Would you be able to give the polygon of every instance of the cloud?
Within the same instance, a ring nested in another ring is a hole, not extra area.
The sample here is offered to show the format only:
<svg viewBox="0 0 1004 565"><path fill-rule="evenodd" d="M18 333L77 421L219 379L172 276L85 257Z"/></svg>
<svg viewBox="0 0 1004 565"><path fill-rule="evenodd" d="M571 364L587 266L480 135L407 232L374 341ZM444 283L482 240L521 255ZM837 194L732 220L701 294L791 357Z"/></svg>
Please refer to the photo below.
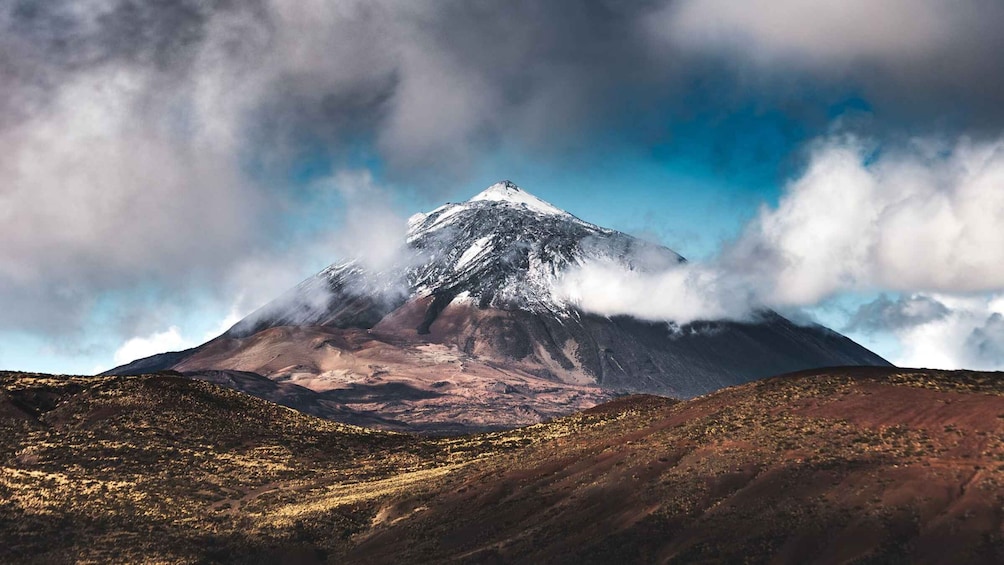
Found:
<svg viewBox="0 0 1004 565"><path fill-rule="evenodd" d="M880 4L863 0L848 0L838 2L796 0L731 2L727 0L683 0L666 6L663 24L668 24L666 31L677 41L696 47L715 49L745 50L746 56L757 58L759 62L799 62L822 65L844 65L870 59L893 61L929 56L933 52L951 47L950 41L957 35L955 27L971 21L966 9L958 10L957 4L933 0L889 0Z"/></svg>
<svg viewBox="0 0 1004 565"><path fill-rule="evenodd" d="M277 316L286 324L316 323L330 313L330 306L334 300L344 301L354 296L364 296L366 303L396 304L412 291L406 279L409 268L422 262L423 255L406 245L408 222L390 203L391 195L388 190L375 182L371 173L365 170L344 170L312 182L307 189L315 195L310 199L312 205L337 211L329 220L338 227L334 229L323 229L297 248L294 253L268 254L243 261L233 273L232 286L243 288L233 309L247 314L238 332L250 331L263 319L274 322ZM334 271L324 270L319 277L303 280L297 265L314 264L313 274L336 258ZM331 280L338 280L338 288L332 288Z"/></svg>
<svg viewBox="0 0 1004 565"><path fill-rule="evenodd" d="M999 245L999 227L1004 219L1004 142L976 143L963 138L951 144L929 139L916 139L902 148L878 148L854 137L835 136L814 144L805 173L790 183L776 208L764 208L725 255L725 261L754 274L767 302L778 304L813 304L844 290L869 290L964 292L993 291L1004 287L1004 247Z"/></svg>
<svg viewBox="0 0 1004 565"><path fill-rule="evenodd" d="M325 178L314 183L315 190L337 194L341 199L342 222L336 238L331 243L331 251L337 256L358 261L369 270L378 272L400 267L402 263L409 261L411 256L405 245L406 236L408 228L407 221L398 211L389 204L391 197L387 189L377 184L369 171L364 170L340 171L334 176Z"/></svg>
<svg viewBox="0 0 1004 565"><path fill-rule="evenodd" d="M1004 368L1004 315L1000 312L992 312L982 324L976 327L970 332L965 341L967 355L972 361L960 365L971 367L992 369L999 370Z"/></svg>
<svg viewBox="0 0 1004 565"><path fill-rule="evenodd" d="M228 164L223 147L193 139L178 139L171 130L147 123L139 127L133 120L143 118L121 114L120 107L138 104L136 97L144 79L131 73L111 71L89 75L65 86L44 115L0 133L0 176L4 181L0 199L0 279L24 299L51 300L51 309L66 314L63 320L44 319L38 315L47 309L9 310L5 323L25 327L64 323L87 306L87 295L95 289L132 284L147 277L171 278L172 271L183 265L195 274L210 269L221 255L237 252L259 211L260 197Z"/></svg>
<svg viewBox="0 0 1004 565"><path fill-rule="evenodd" d="M855 317L858 325L891 332L901 344L901 351L893 361L898 366L948 369L999 370L1004 369L1004 298L999 292L983 296L934 294L917 294L895 301L882 297L861 307Z"/></svg>
<svg viewBox="0 0 1004 565"><path fill-rule="evenodd" d="M103 293L154 284L177 290L194 281L207 282L225 262L224 258L239 255L262 218L266 196L242 172L234 156L239 149L230 124L216 115L217 107L200 107L200 91L183 73L197 53L194 37L205 31L206 17L184 5L172 10L162 5L130 8L129 4L97 1L85 3L9 4L0 17L5 55L5 89L0 98L4 121L0 122L0 278L0 301L6 314L0 327L59 334L74 333L100 302Z"/></svg>
<svg viewBox="0 0 1004 565"><path fill-rule="evenodd" d="M113 358L116 365L127 363L133 360L164 352L182 350L194 346L194 343L182 337L180 330L177 326L172 326L166 330L142 337L134 337L128 340L115 351Z"/></svg>
<svg viewBox="0 0 1004 565"><path fill-rule="evenodd" d="M408 188L425 184L421 179L465 170L504 138L518 143L564 135L592 119L594 104L610 92L640 47L629 39L637 10L565 5L367 1L139 2L124 0L55 1L43 3L9 2L0 9L0 237L1 331L15 329L67 337L81 332L105 298L164 292L181 301L187 293L214 287L221 296L256 295L241 284L258 284L234 275L290 253L291 226L323 213L317 205L349 206L347 238L335 239L335 229L310 236L334 244L328 253L348 253L348 243L365 246L367 261L384 252L380 235L398 229L371 182L333 199L318 195L324 187L303 190L294 173L306 160L329 161L334 170L354 169L353 156L375 151L388 174L410 174ZM290 267L300 278L312 252L294 252L302 261ZM575 39L589 34L598 44L569 50ZM263 278L288 279L275 264ZM369 238L351 235L369 227ZM367 202L365 214L354 202Z"/></svg>
<svg viewBox="0 0 1004 565"><path fill-rule="evenodd" d="M741 78L752 89L762 89L770 82L796 100L808 90L834 89L866 96L888 123L898 118L915 127L917 118L935 119L943 127L952 121L995 135L1003 120L1004 80L997 55L1004 46L1004 37L998 32L1004 22L1004 4L979 0L889 0L881 2L850 0L835 2L824 0L681 0L665 4L648 23L649 32L670 48L708 55L740 68Z"/></svg>
<svg viewBox="0 0 1004 565"><path fill-rule="evenodd" d="M851 331L879 332L904 330L943 319L952 312L949 308L934 298L926 295L918 294L898 297L895 301L883 294L873 301L860 306L853 316L845 329Z"/></svg>
<svg viewBox="0 0 1004 565"><path fill-rule="evenodd" d="M747 319L752 316L756 299L742 280L731 277L714 266L690 263L652 269L652 265L634 260L638 268L630 269L622 262L591 262L571 270L562 277L555 288L555 294L559 299L594 313L607 316L628 315L642 319L671 321L681 325L700 320L733 319Z"/></svg>
<svg viewBox="0 0 1004 565"><path fill-rule="evenodd" d="M904 147L878 147L852 136L836 135L813 143L804 172L789 183L776 207L764 206L736 239L709 261L640 272L613 269L603 265L588 265L571 273L558 293L571 296L586 309L607 315L617 313L685 322L697 319L743 318L760 308L789 308L815 305L843 292L883 291L961 293L994 292L1004 288L1004 246L1000 245L1000 226L1004 224L1004 142L976 143L964 138L950 144L931 139L916 139ZM876 302L860 313L859 327L882 323L891 330L897 324L932 321L945 314L938 303L920 295L895 302Z"/></svg>
<svg viewBox="0 0 1004 565"><path fill-rule="evenodd" d="M238 293L250 301L263 301L258 291L279 279L288 287L301 278L321 242L296 241L291 224L316 212L284 177L285 168L320 141L333 148L365 127L381 100L380 90L394 74L384 48L352 42L390 23L371 15L363 3L275 2L262 3L192 2L156 3L96 0L88 2L15 3L0 10L0 38L4 52L0 66L5 88L0 97L0 286L1 327L76 339L96 313L114 300L149 314L141 317L123 313L114 331L146 331L162 317L146 307L151 295L168 295L172 303L184 303L204 289L214 289L222 301ZM387 224L386 207L349 205L349 222ZM332 240L340 227L333 224L309 237ZM336 216L343 201L327 199ZM243 277L253 266L265 267L253 276ZM329 262L343 246L327 249Z"/></svg>
<svg viewBox="0 0 1004 565"><path fill-rule="evenodd" d="M649 148L672 141L677 124L728 115L737 108L790 107L794 124L809 123L800 109L815 100L824 119L830 104L863 91L881 107L868 127L883 135L894 130L885 115L906 116L911 126L954 121L978 133L1004 125L999 66L1004 8L976 0L954 3L892 1L878 6L859 2L815 4L748 2L498 2L355 0L290 0L137 2L133 0L6 2L0 10L0 255L0 331L21 330L70 340L114 307L122 336L148 335L164 326L160 303L194 301L199 293L212 292L223 310L239 295L250 309L294 283L320 262L362 244L371 258L388 247L371 233L391 234L400 224L384 211L373 179L353 193L319 183L304 188L303 177L337 176L369 162L385 178L436 193L499 153L557 163L565 154L593 152L612 137ZM846 249L867 257L818 262L799 256L797 225L784 210L766 217L745 258L762 251L785 277L723 283L739 264L732 259L660 281L645 276L634 285L687 287L698 280L739 289L754 302L802 302L836 291L823 278L838 274L838 288L890 282L870 269L880 262L842 235ZM965 199L993 175L951 167L997 167L990 143L972 141L949 149L950 159L909 152L897 161L932 173L918 185L970 187L959 191L935 189L951 201L940 209L947 224L960 206L968 223L978 214ZM831 141L814 156L812 164L845 175L867 198L869 181L907 180L908 172L873 166L865 149ZM820 177L792 189L791 207L818 205ZM930 242L939 261L942 246L968 248L992 237L961 225L966 241ZM884 213L903 223L928 216L909 202L890 202ZM291 234L325 214L346 219L345 238L336 226ZM936 289L957 286L952 276L974 259L961 256L948 263ZM930 279L921 266L894 266L905 286ZM741 311L727 291L706 302L712 311ZM729 128L711 128L715 150L735 137ZM875 246L895 255L906 242L881 236ZM339 214L354 199L374 215ZM970 279L989 280L992 268L979 264ZM772 249L793 263L778 266Z"/></svg>
<svg viewBox="0 0 1004 565"><path fill-rule="evenodd" d="M156 331L147 335L135 336L124 341L114 352L112 356L113 365L96 367L91 372L95 374L102 372L116 366L122 365L142 358L166 352L179 351L193 347L220 335L236 323L243 317L243 313L235 304L226 316L217 325L197 338L186 336L178 326L173 325L162 331Z"/></svg>

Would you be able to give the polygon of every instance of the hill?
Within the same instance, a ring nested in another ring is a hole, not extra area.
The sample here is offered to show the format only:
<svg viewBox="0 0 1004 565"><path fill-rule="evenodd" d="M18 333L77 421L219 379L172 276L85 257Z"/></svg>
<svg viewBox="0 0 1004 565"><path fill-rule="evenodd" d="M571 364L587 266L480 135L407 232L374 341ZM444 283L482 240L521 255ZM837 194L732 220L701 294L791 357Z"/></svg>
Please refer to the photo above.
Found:
<svg viewBox="0 0 1004 565"><path fill-rule="evenodd" d="M794 374L731 388L686 402L648 396L627 397L572 416L518 430L451 438L426 438L335 424L208 383L170 376L68 377L18 373L0 373L0 562L274 562L284 558L308 562L558 562L870 562L999 563L1004 555L1004 381L1001 374L849 368Z"/></svg>

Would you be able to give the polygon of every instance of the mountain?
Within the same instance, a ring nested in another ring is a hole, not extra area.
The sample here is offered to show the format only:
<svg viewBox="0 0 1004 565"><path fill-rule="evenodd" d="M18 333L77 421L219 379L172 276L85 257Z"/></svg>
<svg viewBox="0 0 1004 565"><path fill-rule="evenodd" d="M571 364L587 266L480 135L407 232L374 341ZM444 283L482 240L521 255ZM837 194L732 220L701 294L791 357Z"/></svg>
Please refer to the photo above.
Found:
<svg viewBox="0 0 1004 565"><path fill-rule="evenodd" d="M245 318L221 336L193 350L139 361L111 370L109 375L171 369L194 374L215 370L245 371L321 392L362 386L369 393L349 407L360 414L393 419L430 431L482 429L531 423L586 407L621 393L648 393L687 398L770 375L816 367L844 365L889 365L883 359L847 338L820 326L800 326L768 310L748 322L703 321L682 326L589 314L553 291L566 271L597 260L628 270L660 269L685 260L674 251L584 221L541 200L506 180L464 202L448 204L411 218L401 259L390 267L370 268L361 260L332 265Z"/></svg>
<svg viewBox="0 0 1004 565"><path fill-rule="evenodd" d="M1001 563L1004 558L1001 503L1004 492L1004 380L1001 373L873 368L841 368L775 377L685 401L649 396L627 397L536 426L478 435L443 438L384 432L322 420L208 383L172 376L76 377L0 372L0 563L625 563Z"/></svg>
<svg viewBox="0 0 1004 565"><path fill-rule="evenodd" d="M409 310L410 316L420 316L414 327L420 334L431 334L432 325L448 306L473 306L481 310L520 311L550 316L573 317L578 313L554 297L553 288L560 275L570 267L597 260L624 262L625 268L636 268L639 260L668 266L684 259L671 250L645 242L619 232L592 225L537 198L508 181L503 180L463 203L452 203L410 218L407 237L408 257L406 266L372 273L356 260L331 266L243 320L226 333L230 337L245 337L265 328L285 325L372 328L409 301L421 301L420 313Z"/></svg>

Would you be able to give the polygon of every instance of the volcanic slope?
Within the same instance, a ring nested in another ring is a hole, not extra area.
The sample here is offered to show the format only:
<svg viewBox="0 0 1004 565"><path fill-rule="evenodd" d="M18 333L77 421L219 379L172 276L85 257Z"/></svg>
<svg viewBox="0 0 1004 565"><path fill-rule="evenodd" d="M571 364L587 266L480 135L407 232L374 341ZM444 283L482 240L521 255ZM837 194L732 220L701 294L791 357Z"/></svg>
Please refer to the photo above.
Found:
<svg viewBox="0 0 1004 565"><path fill-rule="evenodd" d="M0 563L102 562L503 563L838 563L1001 563L1004 557L1004 379L1000 373L949 372L880 368L845 368L789 375L735 387L685 402L643 395L628 397L552 422L504 432L441 439L366 430L318 419L208 383L161 375L130 377L69 377L0 372Z"/></svg>
<svg viewBox="0 0 1004 565"><path fill-rule="evenodd" d="M220 337L192 350L144 359L112 370L108 374L129 374L170 368L190 374L210 370L233 370L253 373L320 392L365 388L365 401L343 405L363 417L377 415L417 429L434 430L492 428L532 423L589 406L620 393L649 393L685 398L778 373L816 367L846 365L889 365L885 360L843 336L820 326L803 327L767 310L748 323L707 321L683 326L588 314L553 292L567 270L597 261L626 270L662 269L684 261L676 252L581 220L504 181L464 202L450 204L411 218L402 265L375 273L355 261L331 266L244 319Z"/></svg>

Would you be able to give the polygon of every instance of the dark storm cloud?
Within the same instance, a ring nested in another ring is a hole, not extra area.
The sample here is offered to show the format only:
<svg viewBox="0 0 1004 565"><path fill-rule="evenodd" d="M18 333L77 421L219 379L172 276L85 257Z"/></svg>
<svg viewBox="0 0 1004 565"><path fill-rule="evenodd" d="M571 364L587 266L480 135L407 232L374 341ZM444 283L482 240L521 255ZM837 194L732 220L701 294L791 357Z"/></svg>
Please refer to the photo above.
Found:
<svg viewBox="0 0 1004 565"><path fill-rule="evenodd" d="M4 71L22 100L50 96L71 76L114 64L139 68L167 84L183 88L199 87L212 72L241 107L239 132L255 142L254 151L270 144L295 153L301 143L373 142L389 164L404 170L453 169L501 144L535 145L535 149L589 144L587 134L613 129L639 143L670 139L675 118L713 119L753 106L778 108L823 127L830 106L863 91L886 115L959 125L999 127L1004 98L1002 63L994 54L1004 49L1004 6L983 0L956 2L894 0L877 6L867 2L744 2L741 6L719 0L619 2L353 1L334 2L267 0L253 2L92 0L88 2L12 2L4 15ZM727 136L707 141L727 153Z"/></svg>
<svg viewBox="0 0 1004 565"><path fill-rule="evenodd" d="M866 0L750 0L740 3L727 0L680 0L667 4L652 21L652 29L670 46L704 53L716 60L729 60L742 71L749 88L771 91L765 83L774 83L780 92L796 98L807 93L846 92L866 97L882 120L873 127L892 127L926 133L935 127L973 130L996 135L1004 122L1004 62L996 55L1004 49L1004 5L994 0L887 0L879 3Z"/></svg>
<svg viewBox="0 0 1004 565"><path fill-rule="evenodd" d="M592 103L611 96L613 82L630 74L629 60L643 56L631 30L638 9L623 10L594 5L306 1L218 2L93 0L0 3L0 211L0 276L5 328L52 332L73 331L104 295L145 305L137 288L220 288L221 294L244 289L239 272L261 281L275 276L258 270L273 268L289 221L299 210L295 195L281 183L286 167L321 148L331 154L348 144L369 145L393 171L459 171L505 137L526 141L580 132ZM626 46L639 57L624 57Z"/></svg>
<svg viewBox="0 0 1004 565"><path fill-rule="evenodd" d="M250 273L257 280L275 276L251 265L268 265L282 250L275 244L298 210L296 195L282 182L292 163L319 152L337 163L349 147L377 157L390 173L413 184L456 178L499 149L545 158L593 148L600 136L645 146L688 141L673 138L677 121L714 121L738 108L778 107L815 128L824 127L830 105L862 91L909 123L1001 126L1000 30L1004 10L992 2L956 2L948 12L940 2L889 2L872 18L857 1L835 13L793 7L781 22L769 19L783 12L761 3L670 2L282 0L234 1L53 0L0 2L0 306L7 313L0 327L53 331L76 327L102 293L147 286L183 289L204 285L227 295L243 288L234 273ZM735 134L723 126L709 142L725 155ZM869 128L884 128L877 108ZM739 46L720 38L741 37Z"/></svg>

